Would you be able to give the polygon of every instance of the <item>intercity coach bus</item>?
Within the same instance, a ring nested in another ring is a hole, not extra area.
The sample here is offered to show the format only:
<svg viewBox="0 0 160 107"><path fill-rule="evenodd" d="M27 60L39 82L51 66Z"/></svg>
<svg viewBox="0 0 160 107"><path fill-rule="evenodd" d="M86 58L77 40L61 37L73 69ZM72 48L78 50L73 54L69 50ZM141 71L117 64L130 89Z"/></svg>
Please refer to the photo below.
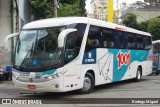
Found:
<svg viewBox="0 0 160 107"><path fill-rule="evenodd" d="M156 73L156 75L158 75L160 71L160 40L156 40L152 42L153 46L153 71L157 72Z"/></svg>
<svg viewBox="0 0 160 107"><path fill-rule="evenodd" d="M25 90L29 90L37 92L64 92L74 90L79 90L83 93L87 93L91 92L94 88L94 86L130 79L134 79L135 81L139 81L142 76L148 75L152 73L152 48L151 35L148 33L140 31L130 28L119 25L98 20L89 18L81 17L67 17L63 18L56 18L40 20L29 23L24 26L20 32L15 51L15 61L13 67L13 84L15 88Z"/></svg>

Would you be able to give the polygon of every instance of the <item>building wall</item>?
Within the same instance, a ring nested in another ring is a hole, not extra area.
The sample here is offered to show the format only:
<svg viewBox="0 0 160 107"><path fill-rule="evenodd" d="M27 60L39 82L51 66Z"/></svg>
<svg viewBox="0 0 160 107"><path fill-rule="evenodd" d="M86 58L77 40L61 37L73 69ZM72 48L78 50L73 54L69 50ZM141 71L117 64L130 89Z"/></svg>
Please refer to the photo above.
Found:
<svg viewBox="0 0 160 107"><path fill-rule="evenodd" d="M4 47L4 40L5 36L6 36L11 33L11 20L10 5L10 0L0 0L0 46L1 48Z"/></svg>
<svg viewBox="0 0 160 107"><path fill-rule="evenodd" d="M160 11L146 11L148 10L144 11L146 10L140 11L142 10L136 10L134 9L132 13L136 14L137 18L137 21L140 22L145 21L150 19L155 18L160 16Z"/></svg>
<svg viewBox="0 0 160 107"><path fill-rule="evenodd" d="M6 36L11 33L11 20L10 5L10 1L12 0L0 0L0 67L5 67L6 65L10 65L11 62L10 57L11 59L10 55L11 57L10 52L11 48L9 48L9 51L4 51L4 40L5 36ZM10 46L10 42L9 45L7 46Z"/></svg>

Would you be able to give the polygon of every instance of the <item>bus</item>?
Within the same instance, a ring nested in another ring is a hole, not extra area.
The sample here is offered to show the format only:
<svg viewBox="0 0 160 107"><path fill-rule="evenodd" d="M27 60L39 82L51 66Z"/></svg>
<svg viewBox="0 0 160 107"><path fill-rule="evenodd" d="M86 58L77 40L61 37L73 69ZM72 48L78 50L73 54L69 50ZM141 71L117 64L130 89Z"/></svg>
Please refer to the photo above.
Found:
<svg viewBox="0 0 160 107"><path fill-rule="evenodd" d="M152 42L153 46L153 71L157 72L156 73L156 75L158 75L160 71L160 40L156 40Z"/></svg>
<svg viewBox="0 0 160 107"><path fill-rule="evenodd" d="M148 33L140 31L130 28L115 24L94 19L90 18L82 17L65 17L63 18L57 18L45 19L32 22L25 25L20 32L15 51L15 60L13 66L13 78L12 78L14 87L20 90L30 90L36 92L63 92L75 90L78 90L82 93L88 93L94 90L94 86L115 82L129 79L133 79L136 81L140 81L142 76L148 75L152 73L152 49L151 35Z"/></svg>

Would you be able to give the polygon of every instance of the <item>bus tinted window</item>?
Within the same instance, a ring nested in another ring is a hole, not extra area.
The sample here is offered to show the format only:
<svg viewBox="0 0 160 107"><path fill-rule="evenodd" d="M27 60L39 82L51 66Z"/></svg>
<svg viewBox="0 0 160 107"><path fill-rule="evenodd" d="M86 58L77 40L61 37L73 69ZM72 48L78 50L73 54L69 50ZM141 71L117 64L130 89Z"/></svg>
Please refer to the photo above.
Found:
<svg viewBox="0 0 160 107"><path fill-rule="evenodd" d="M144 36L142 35L136 35L136 39L137 49L143 49L144 48L143 39Z"/></svg>
<svg viewBox="0 0 160 107"><path fill-rule="evenodd" d="M134 42L134 35L131 33L126 33L126 37L128 42L127 46L129 49L133 49L135 47Z"/></svg>
<svg viewBox="0 0 160 107"><path fill-rule="evenodd" d="M90 27L87 40L86 47L86 51L88 51L92 49L101 47L100 40L101 42L101 34L100 27L92 26L90 26Z"/></svg>
<svg viewBox="0 0 160 107"><path fill-rule="evenodd" d="M153 52L156 53L160 53L160 43L155 43L157 44L153 44Z"/></svg>
<svg viewBox="0 0 160 107"><path fill-rule="evenodd" d="M103 36L103 46L104 48L108 47L109 48L113 48L114 46L114 37L113 30L104 28L102 30L103 34L102 38Z"/></svg>
<svg viewBox="0 0 160 107"><path fill-rule="evenodd" d="M84 24L78 24L74 27L78 30L75 32L73 32L67 35L65 47L65 53L64 57L65 63L67 63L71 61L76 58L79 54L80 49L82 42L82 41L86 27L86 25Z"/></svg>
<svg viewBox="0 0 160 107"><path fill-rule="evenodd" d="M145 49L150 49L152 47L152 43L150 42L152 42L151 37L147 36L146 35L144 39L145 45Z"/></svg>
<svg viewBox="0 0 160 107"><path fill-rule="evenodd" d="M126 48L126 46L125 43L126 45L125 40L125 35L124 34L126 33L122 32L119 32L119 48Z"/></svg>

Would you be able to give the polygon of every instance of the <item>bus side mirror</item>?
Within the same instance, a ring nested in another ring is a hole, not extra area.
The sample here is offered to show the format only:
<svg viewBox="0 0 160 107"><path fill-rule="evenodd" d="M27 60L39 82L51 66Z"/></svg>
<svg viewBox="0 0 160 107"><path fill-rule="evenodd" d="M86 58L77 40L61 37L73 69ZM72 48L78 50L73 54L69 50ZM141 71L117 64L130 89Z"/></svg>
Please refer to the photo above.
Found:
<svg viewBox="0 0 160 107"><path fill-rule="evenodd" d="M5 50L8 50L8 40L12 38L12 37L19 36L19 32L11 34L10 34L5 37L4 42Z"/></svg>
<svg viewBox="0 0 160 107"><path fill-rule="evenodd" d="M77 31L77 29L67 29L65 30L64 30L59 34L58 39L58 47L60 48L64 47L64 42L65 44L66 37L69 33Z"/></svg>

